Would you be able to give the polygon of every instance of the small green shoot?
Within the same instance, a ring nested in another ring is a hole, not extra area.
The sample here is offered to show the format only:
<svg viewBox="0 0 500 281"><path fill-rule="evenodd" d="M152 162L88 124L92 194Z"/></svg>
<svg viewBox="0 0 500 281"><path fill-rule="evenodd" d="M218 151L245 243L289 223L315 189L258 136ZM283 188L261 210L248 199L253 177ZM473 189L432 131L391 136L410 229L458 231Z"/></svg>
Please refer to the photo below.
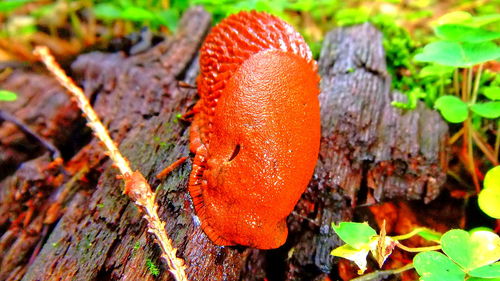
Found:
<svg viewBox="0 0 500 281"><path fill-rule="evenodd" d="M159 268L158 267L150 258L146 259L146 266L150 274L156 277L159 276L160 272Z"/></svg>
<svg viewBox="0 0 500 281"><path fill-rule="evenodd" d="M358 274L363 274L367 267L367 257L370 252L378 260L380 267L385 260L392 252L395 246L395 241L389 237L385 237L385 235L378 236L375 230L366 223L342 222L337 226L332 223L332 227L337 234L346 244L331 251L331 255L345 258L351 260L359 267Z"/></svg>
<svg viewBox="0 0 500 281"><path fill-rule="evenodd" d="M483 184L483 190L479 194L478 199L479 208L489 216L500 220L500 166L497 166L488 171L485 177Z"/></svg>
<svg viewBox="0 0 500 281"><path fill-rule="evenodd" d="M140 248L140 242L138 241L136 241L133 247L133 250L136 251Z"/></svg>
<svg viewBox="0 0 500 281"><path fill-rule="evenodd" d="M182 115L181 113L177 113L175 116L175 118L173 122L176 124L182 119Z"/></svg>
<svg viewBox="0 0 500 281"><path fill-rule="evenodd" d="M17 94L13 92L6 90L0 90L0 101L15 101L17 98Z"/></svg>
<svg viewBox="0 0 500 281"><path fill-rule="evenodd" d="M407 93L408 101L407 103L395 101L392 101L391 104L392 106L403 109L412 109L416 108L418 100L421 98L425 97L426 95L422 90L421 88L414 88Z"/></svg>

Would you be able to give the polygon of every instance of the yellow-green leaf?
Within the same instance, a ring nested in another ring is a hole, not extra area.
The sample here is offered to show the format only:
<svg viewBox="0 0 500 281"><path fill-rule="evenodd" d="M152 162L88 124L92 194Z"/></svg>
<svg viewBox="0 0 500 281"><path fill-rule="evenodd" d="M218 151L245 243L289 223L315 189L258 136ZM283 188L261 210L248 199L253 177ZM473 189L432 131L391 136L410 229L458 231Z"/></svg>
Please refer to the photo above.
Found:
<svg viewBox="0 0 500 281"><path fill-rule="evenodd" d="M375 235L376 235L376 231L372 228L366 223L346 222L341 222L338 227L332 223L332 227L338 236L347 244L351 246L356 249L369 248L370 238Z"/></svg>
<svg viewBox="0 0 500 281"><path fill-rule="evenodd" d="M478 196L478 204L481 210L489 216L493 218L500 219L500 189L491 188L489 189L482 189Z"/></svg>
<svg viewBox="0 0 500 281"><path fill-rule="evenodd" d="M471 110L478 115L485 118L494 119L500 117L500 101L493 101L489 102L483 103L478 103L471 106Z"/></svg>
<svg viewBox="0 0 500 281"><path fill-rule="evenodd" d="M487 231L478 231L471 234L463 230L455 229L447 232L441 237L441 243L443 252L451 259L463 268L464 271L467 272L473 269L493 263L500 259L500 237L494 233Z"/></svg>
<svg viewBox="0 0 500 281"><path fill-rule="evenodd" d="M17 99L17 94L13 92L6 90L0 90L0 101L13 101Z"/></svg>
<svg viewBox="0 0 500 281"><path fill-rule="evenodd" d="M363 274L366 269L367 261L367 256L369 252L369 249L363 249L359 250L354 248L351 246L346 244L346 245L341 246L333 250L332 249L331 255L348 259L354 262L359 268L358 274Z"/></svg>
<svg viewBox="0 0 500 281"><path fill-rule="evenodd" d="M485 176L483 184L484 188L495 188L498 190L500 190L500 166L496 166L488 171Z"/></svg>

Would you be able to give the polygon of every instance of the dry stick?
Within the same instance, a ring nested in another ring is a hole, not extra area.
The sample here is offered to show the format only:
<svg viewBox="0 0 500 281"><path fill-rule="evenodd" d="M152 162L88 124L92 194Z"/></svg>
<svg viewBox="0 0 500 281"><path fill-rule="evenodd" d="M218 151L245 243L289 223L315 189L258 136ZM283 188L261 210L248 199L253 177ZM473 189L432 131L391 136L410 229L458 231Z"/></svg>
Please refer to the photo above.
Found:
<svg viewBox="0 0 500 281"><path fill-rule="evenodd" d="M156 176L157 179L161 179L168 175L171 172L177 167L186 161L188 157L181 157L181 158L177 160L173 163L167 167L159 173Z"/></svg>
<svg viewBox="0 0 500 281"><path fill-rule="evenodd" d="M52 152L52 159L61 159L61 154L57 147L56 148L53 144L46 140L37 133L30 128L21 121L16 118L10 114L4 111L0 110L0 121L4 120L10 122L14 124L22 131L29 136L33 137L34 138L46 148L51 154Z"/></svg>
<svg viewBox="0 0 500 281"><path fill-rule="evenodd" d="M88 122L88 126L92 129L94 133L104 144L109 153L109 156L120 171L125 182L125 188L124 193L128 195L141 210L145 213L144 217L148 223L148 231L154 235L162 251L162 257L168 265L171 272L177 281L187 281L184 262L182 259L177 258L176 253L177 249L173 248L172 243L165 231L165 223L160 220L157 211L158 207L155 202L155 195L143 175L138 171L132 172L128 160L123 157L88 101L81 88L77 87L73 81L66 75L45 46L37 46L34 51L34 54L39 57L61 85L62 85L75 97L78 105L84 114Z"/></svg>

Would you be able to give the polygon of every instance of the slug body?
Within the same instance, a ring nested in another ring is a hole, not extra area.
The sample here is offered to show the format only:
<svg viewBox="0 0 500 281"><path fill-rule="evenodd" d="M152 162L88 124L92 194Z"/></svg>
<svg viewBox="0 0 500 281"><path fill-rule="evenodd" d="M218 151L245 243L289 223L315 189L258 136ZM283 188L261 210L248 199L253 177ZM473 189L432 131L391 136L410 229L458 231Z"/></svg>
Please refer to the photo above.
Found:
<svg viewBox="0 0 500 281"><path fill-rule="evenodd" d="M285 242L288 233L286 219L305 189L312 175L318 156L320 140L319 82L316 66L309 49L303 39L290 25L275 17L264 13L250 12L241 12L225 19L212 30L201 48L200 63L201 73L197 80L200 99L194 108L195 115L190 133L190 147L195 156L189 182L189 190L203 230L216 245L243 245L263 249L277 248Z"/></svg>

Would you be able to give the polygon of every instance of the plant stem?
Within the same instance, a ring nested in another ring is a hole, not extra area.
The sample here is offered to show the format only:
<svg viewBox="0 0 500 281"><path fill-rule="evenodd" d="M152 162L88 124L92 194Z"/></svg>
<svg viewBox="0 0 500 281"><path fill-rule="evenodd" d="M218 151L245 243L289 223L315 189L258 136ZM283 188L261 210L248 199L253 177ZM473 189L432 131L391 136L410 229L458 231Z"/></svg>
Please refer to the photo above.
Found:
<svg viewBox="0 0 500 281"><path fill-rule="evenodd" d="M441 249L441 245L429 246L425 247L421 247L413 248L405 246L402 244L398 242L396 242L396 246L408 252L421 252L437 250Z"/></svg>
<svg viewBox="0 0 500 281"><path fill-rule="evenodd" d="M470 173L472 176L475 188L478 194L480 190L479 181L476 172L473 154L472 123L469 115L464 123L464 140L463 144L468 154L467 160ZM465 103L469 103L471 94L472 74L472 68L471 67L463 69L462 86L462 99Z"/></svg>
<svg viewBox="0 0 500 281"><path fill-rule="evenodd" d="M466 188L469 189L470 185L457 174L454 172L450 170L448 170L447 173L447 175L451 176L454 179L461 185Z"/></svg>
<svg viewBox="0 0 500 281"><path fill-rule="evenodd" d="M397 240L405 240L410 238L416 235L420 232L424 230L426 230L428 229L423 227L419 227L412 230L412 231L406 234L395 236L392 237L392 239Z"/></svg>
<svg viewBox="0 0 500 281"><path fill-rule="evenodd" d="M448 144L450 145L456 142L464 133L464 129L463 127L449 139Z"/></svg>
<svg viewBox="0 0 500 281"><path fill-rule="evenodd" d="M457 67L454 71L453 78L453 83L455 94L457 97L460 96L459 87L459 71Z"/></svg>
<svg viewBox="0 0 500 281"><path fill-rule="evenodd" d="M493 149L484 141L478 133L478 132L473 129L472 130L472 137L476 144L481 150L491 163L495 166L499 165L497 158L495 157Z"/></svg>
<svg viewBox="0 0 500 281"><path fill-rule="evenodd" d="M363 275L359 277L350 280L353 281L364 281L379 280L383 280L392 275L395 275L414 268L413 262L408 264L402 267L396 269L386 270L377 271Z"/></svg>
<svg viewBox="0 0 500 281"><path fill-rule="evenodd" d="M494 155L495 159L498 159L499 157L500 139L500 119L497 123L497 127L496 136L495 144Z"/></svg>
<svg viewBox="0 0 500 281"><path fill-rule="evenodd" d="M465 67L462 72L462 79L461 84L462 100L465 102L467 102L467 70Z"/></svg>
<svg viewBox="0 0 500 281"><path fill-rule="evenodd" d="M480 64L478 68L474 83L474 86L472 94L471 104L475 104L477 98L478 90L480 82L481 74L482 74L483 64Z"/></svg>
<svg viewBox="0 0 500 281"><path fill-rule="evenodd" d="M467 87L466 91L467 95L467 100L470 101L470 99L472 91L473 70L472 67L470 67L468 68L467 83Z"/></svg>
<svg viewBox="0 0 500 281"><path fill-rule="evenodd" d="M467 143L468 159L469 169L472 176L476 192L478 193L480 192L480 188L479 181L477 176L476 171L473 155L472 136L473 132L471 119L472 118L468 117L464 124L466 127L465 131L466 133Z"/></svg>

